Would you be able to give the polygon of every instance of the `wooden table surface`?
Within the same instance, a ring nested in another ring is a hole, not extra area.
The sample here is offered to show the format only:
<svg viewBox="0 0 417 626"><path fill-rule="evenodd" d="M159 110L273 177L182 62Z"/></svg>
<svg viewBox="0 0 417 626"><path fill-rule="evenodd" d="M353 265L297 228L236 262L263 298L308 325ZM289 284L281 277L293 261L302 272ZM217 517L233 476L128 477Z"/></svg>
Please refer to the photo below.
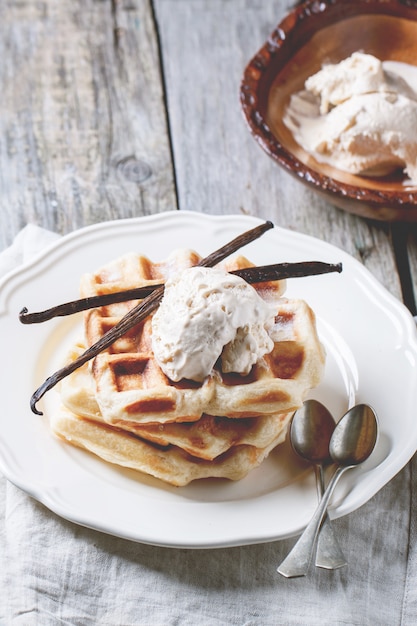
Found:
<svg viewBox="0 0 417 626"><path fill-rule="evenodd" d="M417 275L417 225L369 221L341 211L305 187L274 164L251 137L240 109L239 87L245 65L291 6L290 0L25 0L5 0L0 5L0 250L10 245L17 232L29 222L65 234L88 224L179 209L214 214L244 213L271 220L277 225L330 242L359 259L388 290L415 311L413 288Z"/></svg>
<svg viewBox="0 0 417 626"><path fill-rule="evenodd" d="M0 75L1 98L0 105L0 196L1 210L0 249L8 245L20 228L30 221L63 234L92 223L177 209L216 214L245 213L273 220L277 225L325 239L357 257L395 296L402 298L402 285L411 308L415 306L408 281L417 274L416 226L373 222L344 213L317 196L279 168L265 155L249 134L240 109L239 87L244 67L291 6L290 0L119 0L96 2L92 0L26 1L15 3L10 0L0 6L0 58L4 59Z"/></svg>

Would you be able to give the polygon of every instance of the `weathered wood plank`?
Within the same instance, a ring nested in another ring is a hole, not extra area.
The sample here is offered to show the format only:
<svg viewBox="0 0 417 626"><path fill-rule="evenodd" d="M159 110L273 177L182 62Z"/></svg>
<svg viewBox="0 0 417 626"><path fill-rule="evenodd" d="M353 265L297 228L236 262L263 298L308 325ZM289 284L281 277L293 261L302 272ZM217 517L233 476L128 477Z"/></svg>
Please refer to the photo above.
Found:
<svg viewBox="0 0 417 626"><path fill-rule="evenodd" d="M406 275L406 287L405 285L406 296L409 301L408 306L412 311L413 315L417 315L417 224L404 224L398 227L403 236L400 235L398 245L405 248L398 251L403 256L403 264L406 265L405 271ZM407 296L407 291L409 292Z"/></svg>
<svg viewBox="0 0 417 626"><path fill-rule="evenodd" d="M0 108L0 207L2 218L0 247L7 245L18 229L30 220L62 233L92 222L176 208L176 201L159 66L158 49L150 1L84 2L24 0L18 3L6 2L0 8L0 54L5 61L0 71L0 82L3 96ZM279 225L324 238L359 258L398 297L400 292L388 226L363 220L339 211L288 176L263 153L250 136L240 111L239 86L244 66L290 6L283 0L249 2L245 0L154 0L162 47L180 207L209 213L246 212L274 220Z"/></svg>
<svg viewBox="0 0 417 626"><path fill-rule="evenodd" d="M342 248L363 262L392 293L399 297L401 293L388 226L349 215L335 208L277 167L250 136L240 109L239 87L245 65L260 47L291 5L285 0L268 0L252 2L244 0L155 0L155 7L162 45L162 52L180 208L218 214L243 212L271 219L277 224L324 239Z"/></svg>
<svg viewBox="0 0 417 626"><path fill-rule="evenodd" d="M0 201L1 221L0 248L4 247L25 223L30 221L63 233L84 225L108 219L127 217L177 208L159 65L159 56L151 3L147 0L129 1L59 0L22 0L17 3L11 0L0 4L0 92Z"/></svg>

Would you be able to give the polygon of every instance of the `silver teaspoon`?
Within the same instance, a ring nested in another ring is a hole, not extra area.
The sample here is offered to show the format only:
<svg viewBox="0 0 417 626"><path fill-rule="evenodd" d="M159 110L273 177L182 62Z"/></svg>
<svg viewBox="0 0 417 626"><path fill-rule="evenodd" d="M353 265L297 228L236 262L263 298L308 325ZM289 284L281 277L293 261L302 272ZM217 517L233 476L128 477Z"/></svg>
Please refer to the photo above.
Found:
<svg viewBox="0 0 417 626"><path fill-rule="evenodd" d="M324 466L332 461L329 450L331 437L335 428L335 422L330 412L323 404L316 400L311 399L304 402L303 406L295 412L291 422L290 431L290 441L295 452L304 459L314 464L319 500L323 497L324 487ZM315 565L327 569L337 569L347 564L346 560L335 536L329 517L325 514L318 536Z"/></svg>
<svg viewBox="0 0 417 626"><path fill-rule="evenodd" d="M325 515L330 498L337 483L344 472L364 462L370 455L374 448L377 437L377 421L375 413L369 405L359 404L348 411L337 424L330 441L330 455L334 462L338 464L338 468L333 475L323 496L311 520L286 559L282 562L277 571L282 575L289 578L306 575L311 561L312 554L317 538L319 529Z"/></svg>

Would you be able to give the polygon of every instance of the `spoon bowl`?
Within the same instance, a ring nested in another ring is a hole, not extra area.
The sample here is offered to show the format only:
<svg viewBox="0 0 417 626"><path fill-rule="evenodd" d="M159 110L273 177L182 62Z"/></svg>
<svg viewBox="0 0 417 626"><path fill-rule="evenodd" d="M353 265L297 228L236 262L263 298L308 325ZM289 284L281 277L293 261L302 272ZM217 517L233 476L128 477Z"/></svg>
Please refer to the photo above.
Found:
<svg viewBox="0 0 417 626"><path fill-rule="evenodd" d="M330 441L329 448L330 455L333 461L343 466L348 466L361 464L368 458L376 443L377 435L377 423L375 414L373 410L369 405L363 404L358 404L348 411L339 423L334 431Z"/></svg>
<svg viewBox="0 0 417 626"><path fill-rule="evenodd" d="M292 420L290 430L290 438L291 444L295 452L304 459L316 464L327 463L331 461L330 450L329 452L330 441L335 428L335 422L330 412L323 404L316 400L311 399L304 402L303 406L296 411Z"/></svg>

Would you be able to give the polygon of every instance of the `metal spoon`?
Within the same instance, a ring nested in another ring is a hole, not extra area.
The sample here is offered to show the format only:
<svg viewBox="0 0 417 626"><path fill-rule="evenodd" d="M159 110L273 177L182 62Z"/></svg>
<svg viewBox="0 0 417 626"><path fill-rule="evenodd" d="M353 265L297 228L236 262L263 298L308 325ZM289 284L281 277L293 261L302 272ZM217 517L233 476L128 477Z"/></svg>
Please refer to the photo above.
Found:
<svg viewBox="0 0 417 626"><path fill-rule="evenodd" d="M345 471L365 461L370 455L374 448L377 437L377 421L376 416L372 408L364 404L359 404L348 411L336 426L330 441L330 454L332 459L339 466L332 477L315 513L301 536L289 554L279 567L277 571L285 577L293 577L306 575L310 564L312 554L317 538L319 529L327 509L328 503L338 480Z"/></svg>
<svg viewBox="0 0 417 626"><path fill-rule="evenodd" d="M324 487L324 466L330 463L331 459L329 450L330 440L335 428L335 422L330 412L323 404L316 400L311 399L304 402L303 406L294 413L290 428L290 439L293 449L298 455L314 464L319 500L323 497ZM347 564L346 560L338 543L328 516L326 513L318 536L315 565L327 569L337 569Z"/></svg>

